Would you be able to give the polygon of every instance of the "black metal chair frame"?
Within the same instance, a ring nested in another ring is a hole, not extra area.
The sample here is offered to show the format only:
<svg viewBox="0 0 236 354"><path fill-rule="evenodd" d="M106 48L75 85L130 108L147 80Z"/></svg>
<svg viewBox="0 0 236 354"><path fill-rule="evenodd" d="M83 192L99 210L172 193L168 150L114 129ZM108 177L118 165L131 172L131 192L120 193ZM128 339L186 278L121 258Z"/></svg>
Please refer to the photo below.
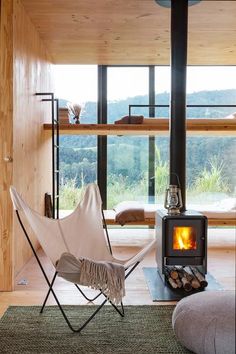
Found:
<svg viewBox="0 0 236 354"><path fill-rule="evenodd" d="M120 303L121 309L118 308L113 302L109 300L105 294L101 291L94 297L92 299L88 298L84 292L79 288L78 284L74 284L79 291L84 297L87 301L92 302L100 296L103 295L105 299L96 309L88 319L78 328L74 328L72 325L60 303L53 288L54 283L58 273L55 271L52 281L50 282L46 273L43 267L35 249L25 228L22 221L20 216L18 210L16 210L16 214L22 229L34 255L41 270L49 288L42 306L40 310L41 314L43 311L49 296L51 292L67 324L72 331L78 333L82 331L86 326L106 303L106 302L110 302L113 307L119 314L122 318L125 315L123 303ZM107 227L104 216L102 211L103 223L104 227L110 252L112 255L112 250L109 238ZM125 269L126 272L125 277L125 280L137 266L141 262L137 261L129 270Z"/></svg>

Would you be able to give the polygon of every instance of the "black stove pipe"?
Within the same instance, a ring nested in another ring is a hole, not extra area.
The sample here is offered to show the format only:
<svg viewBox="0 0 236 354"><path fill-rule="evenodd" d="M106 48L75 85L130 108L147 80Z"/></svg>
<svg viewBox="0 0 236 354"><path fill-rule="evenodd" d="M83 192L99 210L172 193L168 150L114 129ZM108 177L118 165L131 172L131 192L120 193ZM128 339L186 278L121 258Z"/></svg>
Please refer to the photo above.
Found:
<svg viewBox="0 0 236 354"><path fill-rule="evenodd" d="M183 206L181 211L185 211L186 201L186 77L187 55L187 44L188 22L188 0L171 0L171 85L170 108L170 184L178 185L180 187L182 195Z"/></svg>

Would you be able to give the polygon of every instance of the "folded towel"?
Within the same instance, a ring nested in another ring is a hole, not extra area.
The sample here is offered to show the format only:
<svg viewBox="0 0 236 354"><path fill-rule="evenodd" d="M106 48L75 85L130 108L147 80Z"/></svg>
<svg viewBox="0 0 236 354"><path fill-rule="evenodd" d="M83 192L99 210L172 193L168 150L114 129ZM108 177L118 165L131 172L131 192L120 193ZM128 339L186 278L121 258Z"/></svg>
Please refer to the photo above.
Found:
<svg viewBox="0 0 236 354"><path fill-rule="evenodd" d="M125 269L123 265L116 263L111 262L95 261L89 259L83 258L78 259L69 253L63 253L57 264L56 268L58 275L69 281L82 285L84 285L97 290L101 290L107 297L111 301L115 304L119 304L122 300L125 295Z"/></svg>

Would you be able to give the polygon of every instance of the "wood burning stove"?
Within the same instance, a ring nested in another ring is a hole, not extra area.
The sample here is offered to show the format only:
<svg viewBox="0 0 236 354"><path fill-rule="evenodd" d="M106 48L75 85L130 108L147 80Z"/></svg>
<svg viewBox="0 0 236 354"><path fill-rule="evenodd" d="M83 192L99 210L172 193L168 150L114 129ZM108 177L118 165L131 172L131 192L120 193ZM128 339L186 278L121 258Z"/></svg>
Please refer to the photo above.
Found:
<svg viewBox="0 0 236 354"><path fill-rule="evenodd" d="M156 227L157 247L156 258L159 272L164 281L165 279L166 267L171 266L171 267L180 266L186 267L187 266L194 266L203 274L207 274L207 218L200 213L193 211L186 211L180 214L174 215L169 215L167 212L159 210L156 215Z"/></svg>
<svg viewBox="0 0 236 354"><path fill-rule="evenodd" d="M188 291L193 288L188 279L196 280L196 272L202 280L202 284L206 284L204 277L207 271L207 218L199 213L194 211L186 211L186 76L187 54L188 11L189 0L170 0L171 11L171 84L170 107L170 172L169 203L165 202L165 206L168 206L168 213L163 211L158 211L156 219L157 251L156 255L159 274L164 281L168 279L174 289L178 285L170 275L173 267L176 273L173 277L178 277L186 291ZM187 267L190 267L190 273L185 272ZM191 285L185 286L187 281ZM179 197L177 195L181 189Z"/></svg>

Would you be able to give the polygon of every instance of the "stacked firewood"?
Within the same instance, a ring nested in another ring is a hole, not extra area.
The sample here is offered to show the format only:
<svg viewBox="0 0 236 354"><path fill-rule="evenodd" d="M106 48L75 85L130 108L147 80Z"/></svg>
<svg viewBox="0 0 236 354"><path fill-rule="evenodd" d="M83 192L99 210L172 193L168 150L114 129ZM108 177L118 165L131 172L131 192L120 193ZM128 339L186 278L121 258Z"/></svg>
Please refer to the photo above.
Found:
<svg viewBox="0 0 236 354"><path fill-rule="evenodd" d="M178 289L182 288L186 291L189 292L193 290L200 290L206 287L207 287L208 283L205 278L205 277L197 268L188 266L183 267L177 266L166 266L165 265L164 270L165 277L167 281L173 289Z"/></svg>

